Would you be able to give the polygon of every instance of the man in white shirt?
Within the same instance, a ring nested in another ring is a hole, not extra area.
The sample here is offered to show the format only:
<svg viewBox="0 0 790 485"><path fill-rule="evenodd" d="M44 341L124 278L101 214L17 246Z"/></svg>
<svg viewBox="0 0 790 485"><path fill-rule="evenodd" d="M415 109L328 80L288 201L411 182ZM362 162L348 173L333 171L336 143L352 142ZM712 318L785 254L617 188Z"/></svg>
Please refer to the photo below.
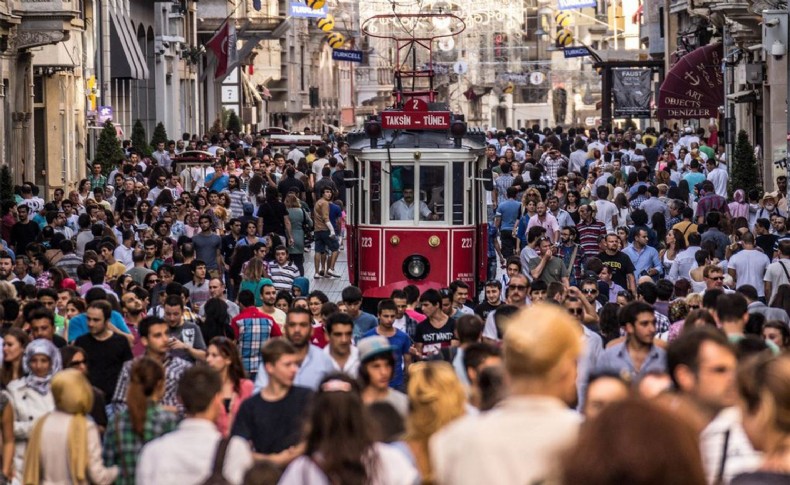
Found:
<svg viewBox="0 0 790 485"><path fill-rule="evenodd" d="M504 367L510 387L510 394L492 410L478 415L462 417L434 434L429 443L431 463L436 483L457 485L542 483L551 479L561 453L575 441L581 421L580 415L568 408L577 401L576 382L576 363L582 352L582 332L579 325L563 308L541 304L520 312L508 323L504 337ZM551 349L546 348L546 341L552 341ZM529 433L530 439L524 439L525 433Z"/></svg>
<svg viewBox="0 0 790 485"><path fill-rule="evenodd" d="M759 297L765 297L764 285L762 284L766 269L770 263L770 259L761 251L755 248L755 239L753 233L747 232L741 236L742 249L729 258L728 268L728 272L732 277L736 284L736 289L746 285L750 285L756 288Z"/></svg>
<svg viewBox="0 0 790 485"><path fill-rule="evenodd" d="M325 323L328 345L323 348L324 352L329 356L336 371L344 373L354 378L358 378L358 372L360 363L359 358L359 349L353 345L353 320L348 314L340 312L330 315Z"/></svg>
<svg viewBox="0 0 790 485"><path fill-rule="evenodd" d="M414 220L414 189L409 187L403 188L403 197L392 204L390 208L390 220ZM432 213L428 206L425 202L421 201L419 204L420 220L437 220L438 216Z"/></svg>
<svg viewBox="0 0 790 485"><path fill-rule="evenodd" d="M141 485L165 483L203 483L210 477L214 463L216 452L222 438L221 434L214 424L218 409L222 408L222 382L220 376L208 366L195 366L184 372L178 386L178 396L184 407L186 418L179 425L177 429L150 442L143 447L136 469L136 483ZM228 443L222 470L224 478L231 484L242 484L246 472L253 464L253 458L248 444L240 437L232 437Z"/></svg>
<svg viewBox="0 0 790 485"><path fill-rule="evenodd" d="M582 169L585 165L587 160L587 152L585 148L585 144L583 140L579 139L574 144L575 150L570 154L569 161L569 172L577 172L582 173Z"/></svg>
<svg viewBox="0 0 790 485"><path fill-rule="evenodd" d="M714 190L716 194L726 199L728 196L727 190L728 180L728 175L726 171L719 167L717 161L713 159L710 159L705 163L708 170L707 180L711 181L714 186Z"/></svg>
<svg viewBox="0 0 790 485"><path fill-rule="evenodd" d="M312 185L315 186L315 184L322 179L322 171L324 167L328 164L327 155L327 150L323 147L319 147L316 152L317 159L312 162L311 172L310 176L312 177L313 181Z"/></svg>
<svg viewBox="0 0 790 485"><path fill-rule="evenodd" d="M614 233L618 225L618 218L619 210L615 204L607 200L609 193L609 188L606 186L601 186L596 189L596 193L598 198L595 202L596 212L595 216L597 220L605 225L607 233Z"/></svg>
<svg viewBox="0 0 790 485"><path fill-rule="evenodd" d="M132 255L135 235L133 231L129 230L122 230L122 243L118 245L114 251L114 258L119 262L125 265L127 270L131 269L134 265Z"/></svg>
<svg viewBox="0 0 790 485"><path fill-rule="evenodd" d="M764 283L763 285L764 293L767 302L771 301L777 289L781 284L790 284L790 239L779 241L778 245L779 257L772 263L768 265L763 279Z"/></svg>

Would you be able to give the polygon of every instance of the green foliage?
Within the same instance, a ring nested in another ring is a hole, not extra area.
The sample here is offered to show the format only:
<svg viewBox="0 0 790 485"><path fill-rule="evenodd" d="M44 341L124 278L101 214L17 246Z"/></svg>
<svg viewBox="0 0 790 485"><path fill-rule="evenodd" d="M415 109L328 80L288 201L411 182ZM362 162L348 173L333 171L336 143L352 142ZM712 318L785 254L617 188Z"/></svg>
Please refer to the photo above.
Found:
<svg viewBox="0 0 790 485"><path fill-rule="evenodd" d="M134 124L131 137L132 146L141 153L143 157L150 157L152 150L148 143L144 126L139 118Z"/></svg>
<svg viewBox="0 0 790 485"><path fill-rule="evenodd" d="M235 134L239 134L242 130L242 126L241 121L239 117L236 112L231 110L228 116L227 129Z"/></svg>
<svg viewBox="0 0 790 485"><path fill-rule="evenodd" d="M14 190L13 177L10 169L8 165L3 165L0 169L0 200L14 200Z"/></svg>
<svg viewBox="0 0 790 485"><path fill-rule="evenodd" d="M742 189L748 194L751 189L759 189L761 185L758 180L758 171L757 163L752 145L749 142L747 132L742 129L738 134L730 169L729 185L731 195L736 189Z"/></svg>
<svg viewBox="0 0 790 485"><path fill-rule="evenodd" d="M151 149L155 150L159 142L167 144L168 140L167 134L164 126L162 122L159 122L155 127L151 141Z"/></svg>
<svg viewBox="0 0 790 485"><path fill-rule="evenodd" d="M222 121L221 117L218 117L214 122L212 126L209 131L209 136L218 135L224 132L223 124Z"/></svg>
<svg viewBox="0 0 790 485"><path fill-rule="evenodd" d="M111 121L106 121L99 137L95 154L94 161L98 162L102 164L102 170L104 174L109 174L113 168L124 156L120 141L117 137L116 130Z"/></svg>

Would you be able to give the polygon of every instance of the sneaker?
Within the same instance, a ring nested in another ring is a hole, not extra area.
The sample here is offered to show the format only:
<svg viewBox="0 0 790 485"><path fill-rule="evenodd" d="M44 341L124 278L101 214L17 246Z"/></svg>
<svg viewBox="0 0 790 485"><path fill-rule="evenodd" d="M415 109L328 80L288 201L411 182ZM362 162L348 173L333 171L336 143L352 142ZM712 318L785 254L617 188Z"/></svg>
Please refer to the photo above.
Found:
<svg viewBox="0 0 790 485"><path fill-rule="evenodd" d="M318 272L314 274L314 279L320 279L324 277L323 273L322 272Z"/></svg>
<svg viewBox="0 0 790 485"><path fill-rule="evenodd" d="M341 275L336 273L332 270L328 270L327 273L328 276L334 278L340 278L341 276Z"/></svg>

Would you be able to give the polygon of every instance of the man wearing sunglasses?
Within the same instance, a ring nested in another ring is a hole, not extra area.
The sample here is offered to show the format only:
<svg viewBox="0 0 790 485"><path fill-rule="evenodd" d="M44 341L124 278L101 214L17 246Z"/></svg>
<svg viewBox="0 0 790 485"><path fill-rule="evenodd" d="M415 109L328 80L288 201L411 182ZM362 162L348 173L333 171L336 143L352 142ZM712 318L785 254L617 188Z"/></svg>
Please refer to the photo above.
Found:
<svg viewBox="0 0 790 485"><path fill-rule="evenodd" d="M521 274L515 274L510 280L506 289L506 304L510 306L523 307L532 303L527 298L530 289L530 285L525 275ZM495 318L496 309L487 315L483 331L483 337L487 342L495 344L501 341L501 337L497 327Z"/></svg>

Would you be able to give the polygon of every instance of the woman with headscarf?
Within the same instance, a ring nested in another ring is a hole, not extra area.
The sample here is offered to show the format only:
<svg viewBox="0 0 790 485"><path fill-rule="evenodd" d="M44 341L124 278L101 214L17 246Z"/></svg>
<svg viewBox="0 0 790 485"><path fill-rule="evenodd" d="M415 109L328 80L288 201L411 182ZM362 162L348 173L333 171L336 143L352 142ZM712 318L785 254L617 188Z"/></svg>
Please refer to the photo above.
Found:
<svg viewBox="0 0 790 485"><path fill-rule="evenodd" d="M733 197L734 201L730 203L728 207L730 212L731 220L742 216L748 220L750 207L749 203L746 197L746 192L742 189L738 189L734 192Z"/></svg>
<svg viewBox="0 0 790 485"><path fill-rule="evenodd" d="M54 374L61 370L61 357L59 351L51 341L44 339L37 339L30 342L26 348L23 359L24 376L9 383L7 390L14 412L15 455L14 460L15 474L21 474L23 469L25 453L35 420L53 410L55 406L50 388L50 384Z"/></svg>
<svg viewBox="0 0 790 485"><path fill-rule="evenodd" d="M91 385L83 374L75 369L69 369L55 375L51 381L51 392L54 399L55 410L38 419L33 427L25 455L25 464L22 483L26 485L51 484L59 483L108 485L114 482L118 474L118 467L105 468L102 458L102 448L97 426L85 416L91 411L93 398Z"/></svg>

